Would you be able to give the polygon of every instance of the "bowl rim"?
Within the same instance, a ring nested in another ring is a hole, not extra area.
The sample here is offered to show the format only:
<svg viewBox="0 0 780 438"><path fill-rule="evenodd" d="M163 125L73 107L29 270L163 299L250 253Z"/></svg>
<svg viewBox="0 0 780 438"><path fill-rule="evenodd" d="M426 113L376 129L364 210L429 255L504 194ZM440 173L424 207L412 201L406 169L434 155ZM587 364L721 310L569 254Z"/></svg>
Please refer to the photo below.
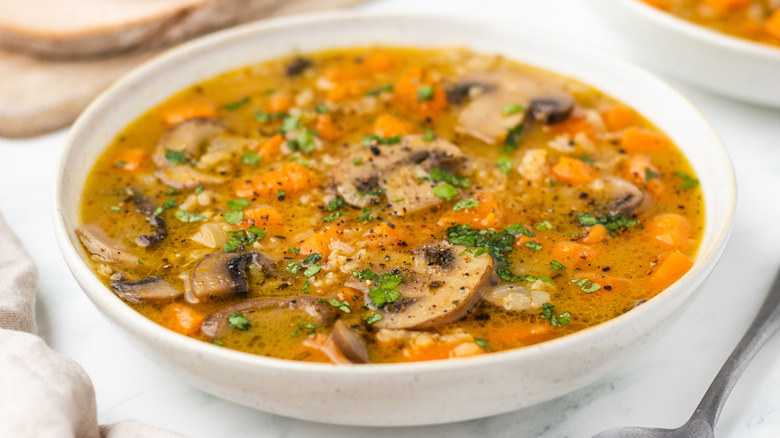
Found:
<svg viewBox="0 0 780 438"><path fill-rule="evenodd" d="M658 76L639 66L597 47L560 36L544 37L586 50L631 70L645 82L651 81L675 95L688 110L700 118L701 126L707 129L725 165L730 171L726 176L729 192L722 195L728 197L727 208L722 226L714 232L712 245L708 248L699 247L694 266L683 277L638 308L597 325L551 340L523 347L471 357L420 362L365 364L358 366L340 366L328 363L314 363L266 357L221 347L176 333L146 318L125 303L100 281L86 261L79 254L82 250L72 243L68 235L63 214L63 192L67 160L76 147L76 139L87 129L94 115L110 102L116 93L156 69L158 64L210 46L289 26L301 26L313 22L358 19L376 20L406 18L446 20L457 25L472 25L480 21L472 18L445 14L392 13L355 11L325 11L281 17L245 24L200 37L165 51L144 62L123 76L104 91L83 111L71 128L57 168L53 193L55 236L66 263L84 292L104 317L121 326L123 321L148 338L154 338L201 355L219 357L227 361L251 365L261 368L331 375L377 374L392 375L411 373L425 374L476 367L488 363L513 362L548 350L553 351L568 349L570 345L587 343L581 339L598 338L602 332L607 332L615 326L624 325L629 314L646 313L675 299L689 300L713 268L724 249L733 226L736 204L736 181L732 162L720 136L699 110L687 98ZM507 20L490 20L503 26L512 24ZM533 65L519 58L518 62ZM248 61L247 66L259 61Z"/></svg>
<svg viewBox="0 0 780 438"><path fill-rule="evenodd" d="M767 43L759 42L722 32L684 19L668 12L662 11L639 0L618 0L624 7L631 10L637 15L644 16L658 24L669 27L690 37L706 42L715 44L731 51L747 53L751 55L774 60L780 62L780 46L775 46Z"/></svg>

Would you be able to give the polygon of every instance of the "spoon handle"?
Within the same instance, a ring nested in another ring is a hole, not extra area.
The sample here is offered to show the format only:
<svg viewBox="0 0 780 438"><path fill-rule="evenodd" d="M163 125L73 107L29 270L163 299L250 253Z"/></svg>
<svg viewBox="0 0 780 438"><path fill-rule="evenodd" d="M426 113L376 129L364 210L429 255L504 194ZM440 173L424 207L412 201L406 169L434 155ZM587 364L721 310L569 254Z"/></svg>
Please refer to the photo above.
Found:
<svg viewBox="0 0 780 438"><path fill-rule="evenodd" d="M712 383L689 421L694 420L704 420L714 428L726 399L744 370L748 364L758 351L766 342L780 327L780 272L778 272L771 289L752 324L722 367Z"/></svg>

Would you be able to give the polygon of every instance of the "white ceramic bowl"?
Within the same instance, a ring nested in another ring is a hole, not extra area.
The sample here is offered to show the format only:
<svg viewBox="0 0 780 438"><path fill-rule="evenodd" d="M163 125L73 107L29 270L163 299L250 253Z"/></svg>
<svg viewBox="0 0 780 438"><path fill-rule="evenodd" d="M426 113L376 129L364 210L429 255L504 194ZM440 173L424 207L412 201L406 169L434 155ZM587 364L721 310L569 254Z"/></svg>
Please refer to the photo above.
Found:
<svg viewBox="0 0 780 438"><path fill-rule="evenodd" d="M764 105L780 107L780 48L739 38L692 23L652 7L638 0L590 0L598 12L617 32L620 42L625 45L625 53L642 64L708 90L734 98Z"/></svg>
<svg viewBox="0 0 780 438"><path fill-rule="evenodd" d="M60 165L55 200L57 239L69 267L89 298L136 348L186 381L215 395L268 412L315 421L359 425L412 425L451 422L507 412L557 397L593 382L617 366L633 358L649 342L659 337L672 318L680 314L716 264L729 235L735 206L735 182L729 158L716 133L692 105L662 81L633 65L565 40L539 36L540 32L515 25L441 17L324 14L272 20L215 34L177 48L133 71L90 105L74 126ZM700 252L692 270L678 282L646 304L604 324L556 340L516 350L463 359L422 363L349 366L305 363L267 358L230 350L181 336L157 325L134 311L99 281L87 262L87 258L73 231L78 221L79 198L87 175L98 156L120 130L150 108L185 87L245 65L295 52L369 44L421 46L466 46L483 53L499 53L516 60L582 80L631 105L666 132L682 148L698 174L705 198L707 221Z"/></svg>

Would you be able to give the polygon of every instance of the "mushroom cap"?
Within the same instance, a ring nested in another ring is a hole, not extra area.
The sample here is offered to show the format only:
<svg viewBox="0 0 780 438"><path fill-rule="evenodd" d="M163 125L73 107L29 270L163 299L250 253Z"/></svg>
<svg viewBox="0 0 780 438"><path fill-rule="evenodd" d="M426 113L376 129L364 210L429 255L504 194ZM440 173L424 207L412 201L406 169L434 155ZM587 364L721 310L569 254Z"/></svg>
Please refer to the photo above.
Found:
<svg viewBox="0 0 780 438"><path fill-rule="evenodd" d="M314 296L299 295L288 298L267 298L243 301L225 307L206 316L203 321L201 328L204 334L213 338L220 338L229 327L228 318L232 313L239 312L244 313L269 309L288 312L303 312L315 318L318 325L324 325L333 319L333 308L318 301Z"/></svg>
<svg viewBox="0 0 780 438"><path fill-rule="evenodd" d="M377 328L402 329L415 329L431 327L460 319L481 300L484 292L490 287L493 280L493 260L487 253L475 258L464 252L465 246L450 246L444 243L435 243L423 246L417 252L422 260L427 266L427 272L401 284L397 289L403 294L398 303L376 310L384 318L372 325Z"/></svg>
<svg viewBox="0 0 780 438"><path fill-rule="evenodd" d="M128 301L136 303L142 302L172 300L184 294L184 292L175 288L168 282L158 277L149 277L138 281L132 282L126 282L116 281L111 283L111 287L119 296Z"/></svg>
<svg viewBox="0 0 780 438"><path fill-rule="evenodd" d="M395 214L401 215L427 208L442 202L440 198L433 195L430 182L421 182L415 168L425 172L437 166L453 170L457 169L465 160L463 153L456 145L442 138L436 138L431 141L425 141L421 135L404 136L398 144L390 145L375 145L369 150L361 146L347 156L333 168L331 178L335 191L344 198L348 204L358 207L380 203L381 195L372 195L366 193L378 188L387 191L387 200L398 200L389 203ZM360 159L362 164L354 165L355 159Z"/></svg>

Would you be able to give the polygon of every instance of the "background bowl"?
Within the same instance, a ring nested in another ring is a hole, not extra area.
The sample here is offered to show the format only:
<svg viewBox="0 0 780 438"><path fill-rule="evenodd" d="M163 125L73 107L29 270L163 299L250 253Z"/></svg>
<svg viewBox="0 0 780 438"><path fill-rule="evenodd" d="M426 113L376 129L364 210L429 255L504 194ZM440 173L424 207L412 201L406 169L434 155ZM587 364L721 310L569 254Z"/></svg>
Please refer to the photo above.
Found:
<svg viewBox="0 0 780 438"><path fill-rule="evenodd" d="M563 39L541 37L537 30L502 24L432 16L390 16L332 13L273 20L229 30L184 45L138 68L93 102L74 125L60 165L55 192L55 228L59 244L70 270L93 303L138 350L191 384L215 395L269 412L314 421L358 425L412 425L442 423L494 415L545 401L585 386L636 355L639 350L660 335L671 320L679 315L714 267L723 250L732 224L736 193L732 167L726 151L712 128L691 104L662 81L631 64ZM92 270L73 230L79 223L79 199L86 177L96 159L118 132L144 112L185 87L241 66L297 52L369 44L401 45L427 47L464 46L483 53L495 53L586 82L634 107L671 137L688 157L700 180L706 203L706 225L700 250L693 268L679 281L641 307L608 322L559 339L524 348L465 359L421 363L350 366L305 363L267 358L222 348L176 334L139 315L102 284Z"/></svg>
<svg viewBox="0 0 780 438"><path fill-rule="evenodd" d="M620 41L625 45L625 53L642 64L708 90L734 98L764 105L780 107L780 48L735 37L682 19L652 7L638 0L590 0L600 15L615 29Z"/></svg>

